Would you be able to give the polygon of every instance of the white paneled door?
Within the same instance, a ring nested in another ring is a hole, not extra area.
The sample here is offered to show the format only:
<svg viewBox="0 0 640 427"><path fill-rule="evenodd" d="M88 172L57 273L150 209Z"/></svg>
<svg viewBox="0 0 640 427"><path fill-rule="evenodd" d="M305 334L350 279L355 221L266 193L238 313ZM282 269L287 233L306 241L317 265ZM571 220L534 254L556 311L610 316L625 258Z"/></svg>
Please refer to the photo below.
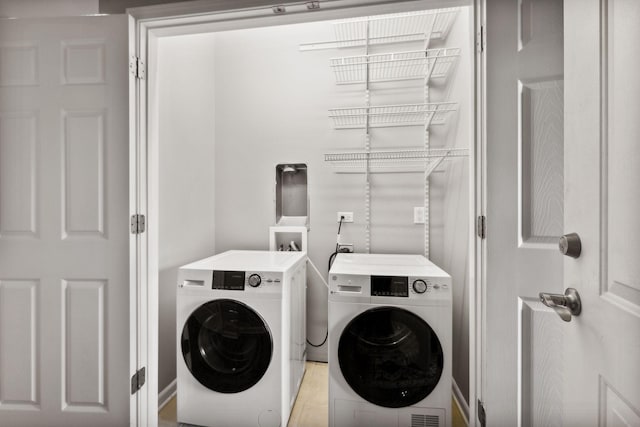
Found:
<svg viewBox="0 0 640 427"><path fill-rule="evenodd" d="M564 279L560 290L555 282L542 283L548 293L556 294L556 302L550 296L545 307L535 296L520 299L519 344L519 424L523 426L640 426L640 222L637 217L640 210L640 167L640 81L636 75L640 65L640 2L633 0L564 0L564 184L564 234L577 233L568 249L574 256L563 256ZM569 288L576 289L582 306L571 315L560 306L573 304L559 300Z"/></svg>
<svg viewBox="0 0 640 427"><path fill-rule="evenodd" d="M518 284L518 384L517 395L518 421L521 426L561 426L562 356L557 350L561 344L561 320L552 310L539 302L539 292L562 293L563 259L558 250L558 241L564 230L564 136L563 3L557 0L522 0L517 15L517 39L518 153L518 267L516 274Z"/></svg>
<svg viewBox="0 0 640 427"><path fill-rule="evenodd" d="M565 0L565 203L565 231L577 233L581 239L582 251L579 259L566 258L564 286L578 290L582 301L582 314L562 326L563 371L564 383L562 398L565 426L640 426L640 219L640 80L637 73L640 68L640 3L636 0Z"/></svg>
<svg viewBox="0 0 640 427"><path fill-rule="evenodd" d="M488 105L487 158L487 260L486 333L483 355L486 368L482 392L488 425L553 426L640 426L640 190L640 82L637 71L640 67L640 3L636 0L523 0L487 2L487 101ZM558 303L568 287L576 289L582 301L581 313L562 319L557 309L543 305L538 293L556 294ZM576 232L581 241L581 254L576 258L562 255L558 249L559 236Z"/></svg>
<svg viewBox="0 0 640 427"><path fill-rule="evenodd" d="M485 407L487 426L515 426L519 420L525 426L552 426L559 417L555 403L559 384L555 382L559 362L549 353L553 337L556 315L538 301L538 292L562 292L563 260L557 248L558 239L563 232L564 199L563 190L563 47L562 2L554 0L487 1L487 210L486 296L485 301L486 335L482 343L484 371L481 398Z"/></svg>
<svg viewBox="0 0 640 427"><path fill-rule="evenodd" d="M0 24L0 426L122 426L129 424L129 317L128 152L128 90L127 29L125 16L3 20Z"/></svg>

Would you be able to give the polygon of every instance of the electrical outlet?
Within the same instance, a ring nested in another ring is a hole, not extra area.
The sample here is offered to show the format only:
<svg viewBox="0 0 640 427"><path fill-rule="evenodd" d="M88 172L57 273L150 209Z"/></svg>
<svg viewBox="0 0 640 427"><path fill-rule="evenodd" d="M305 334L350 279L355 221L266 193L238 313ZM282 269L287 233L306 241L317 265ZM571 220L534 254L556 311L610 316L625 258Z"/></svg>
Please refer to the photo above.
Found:
<svg viewBox="0 0 640 427"><path fill-rule="evenodd" d="M353 212L337 212L337 221L339 222L342 216L344 216L343 224L344 223L353 223L354 221L354 217Z"/></svg>
<svg viewBox="0 0 640 427"><path fill-rule="evenodd" d="M425 222L425 209L422 205L421 207L414 207L414 224L424 224Z"/></svg>
<svg viewBox="0 0 640 427"><path fill-rule="evenodd" d="M353 253L354 251L354 247L352 243L340 243L338 246L338 252L341 253Z"/></svg>

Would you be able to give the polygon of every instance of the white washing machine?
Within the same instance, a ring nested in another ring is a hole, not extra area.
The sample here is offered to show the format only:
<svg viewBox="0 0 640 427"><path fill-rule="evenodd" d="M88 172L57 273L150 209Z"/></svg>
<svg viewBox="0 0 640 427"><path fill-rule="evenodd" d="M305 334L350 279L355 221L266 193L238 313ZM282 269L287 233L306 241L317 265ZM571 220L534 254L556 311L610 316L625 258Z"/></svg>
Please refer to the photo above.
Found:
<svg viewBox="0 0 640 427"><path fill-rule="evenodd" d="M451 276L422 256L417 255L338 254L329 272L330 293L328 306L329 336L329 427L352 427L359 426L378 427L451 426L451 374L452 332Z"/></svg>
<svg viewBox="0 0 640 427"><path fill-rule="evenodd" d="M229 251L181 267L178 273L177 310L177 422L202 426L254 426L269 427L286 426L304 373L306 357L306 252Z"/></svg>

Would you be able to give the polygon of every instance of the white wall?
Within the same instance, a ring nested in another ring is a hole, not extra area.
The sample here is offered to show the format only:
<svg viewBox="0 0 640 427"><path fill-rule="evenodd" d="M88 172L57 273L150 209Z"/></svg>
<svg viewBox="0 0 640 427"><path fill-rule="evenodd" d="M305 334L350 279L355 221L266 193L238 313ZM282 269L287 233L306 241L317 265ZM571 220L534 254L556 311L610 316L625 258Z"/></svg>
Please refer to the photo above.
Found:
<svg viewBox="0 0 640 427"><path fill-rule="evenodd" d="M207 35L160 39L158 60L159 134L160 158L159 227L159 369L158 387L160 392L171 383L176 374L176 347L175 302L177 268L191 261L213 255L215 251L215 213L214 209L215 181L214 167L215 159L214 130L214 79L210 76L215 66L213 51L213 36Z"/></svg>
<svg viewBox="0 0 640 427"><path fill-rule="evenodd" d="M444 172L431 175L431 259L451 275L453 282L453 378L468 403L469 371L469 302L468 298L469 284L469 259L468 255L470 232L468 224L470 212L469 201L469 160L465 158L449 162L442 168ZM473 145L473 107L472 62L473 56L472 15L467 8L462 8L458 14L456 23L447 37L446 45L462 49L457 66L440 96L444 95L442 100L450 99L459 103L459 111L453 119L455 126L450 127L446 135L434 140L434 145L441 144L446 139L446 147L469 148Z"/></svg>
<svg viewBox="0 0 640 427"><path fill-rule="evenodd" d="M216 35L216 122L217 161L216 166L217 189L216 212L216 248L220 251L235 248L268 249L268 228L275 222L274 188L276 163L306 163L308 167L308 191L310 199L310 225L308 255L326 278L328 257L334 249L336 228L335 210L356 210L362 199L357 188L344 191L343 180L326 167L323 160L323 152L334 143L336 136L329 126L327 111L336 101L333 77L327 65L331 51L299 52L299 42L329 39L326 24L309 24L301 26L276 27L220 33ZM321 281L310 271L308 289L308 340L319 344L327 333L327 292ZM320 349L308 348L309 359L326 360L326 345ZM350 226L342 227L347 236L355 234L349 231ZM356 248L363 246L356 241Z"/></svg>
<svg viewBox="0 0 640 427"><path fill-rule="evenodd" d="M214 55L215 67L194 71L195 54L188 67L175 68L176 56L166 60L175 73L167 84L175 84L175 79L184 78L182 89L192 93L193 98L173 99L172 106L187 119L202 96L209 99L212 80L215 90L214 105L201 104L211 125L215 122L215 137L207 139L216 152L210 156L212 168L198 172L215 175L215 229L215 251L220 252L231 249L268 249L268 228L275 222L275 165L281 163L307 163L310 200L309 257L326 278L328 257L335 248L336 211L354 211L355 223L342 226L342 241L354 243L356 252L365 251L364 212L364 175L336 174L324 160L324 152L363 149L365 133L361 130L334 130L328 117L328 108L363 105L365 99L363 86L337 86L328 63L331 57L360 54L362 49L300 52L298 43L326 40L333 38L331 25L327 23L306 24L226 32L186 39L175 38L175 51L200 46L202 56ZM468 309L467 305L468 203L468 160L458 159L447 163L444 172L433 175L431 193L431 258L454 276L454 377L466 396L468 381ZM372 176L371 235L371 253L424 253L423 225L413 225L413 207L423 205L423 173L379 174ZM431 131L431 144L468 147L471 140L470 36L469 15L464 11L458 17L446 45L464 48L463 55L448 85L435 85L432 90L432 101L450 99L460 102L460 111L448 126ZM320 279L310 271L308 287L308 339L317 344L323 340L327 326L327 292ZM372 92L372 103L423 102L422 82L405 82L396 84L379 84ZM422 127L372 130L372 149L422 146ZM308 347L309 359L326 360L326 345L318 349ZM170 129L180 123L173 112L163 125ZM181 169L167 165L164 170ZM190 156L182 145L182 155ZM165 375L161 361L161 379Z"/></svg>

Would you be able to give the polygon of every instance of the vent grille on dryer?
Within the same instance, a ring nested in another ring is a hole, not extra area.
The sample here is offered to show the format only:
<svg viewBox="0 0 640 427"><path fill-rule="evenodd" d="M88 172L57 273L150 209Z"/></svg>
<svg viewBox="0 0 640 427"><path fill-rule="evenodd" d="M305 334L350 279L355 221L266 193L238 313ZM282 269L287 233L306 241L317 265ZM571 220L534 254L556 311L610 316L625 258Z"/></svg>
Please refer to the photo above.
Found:
<svg viewBox="0 0 640 427"><path fill-rule="evenodd" d="M411 414L411 427L439 427L439 417L434 415Z"/></svg>

